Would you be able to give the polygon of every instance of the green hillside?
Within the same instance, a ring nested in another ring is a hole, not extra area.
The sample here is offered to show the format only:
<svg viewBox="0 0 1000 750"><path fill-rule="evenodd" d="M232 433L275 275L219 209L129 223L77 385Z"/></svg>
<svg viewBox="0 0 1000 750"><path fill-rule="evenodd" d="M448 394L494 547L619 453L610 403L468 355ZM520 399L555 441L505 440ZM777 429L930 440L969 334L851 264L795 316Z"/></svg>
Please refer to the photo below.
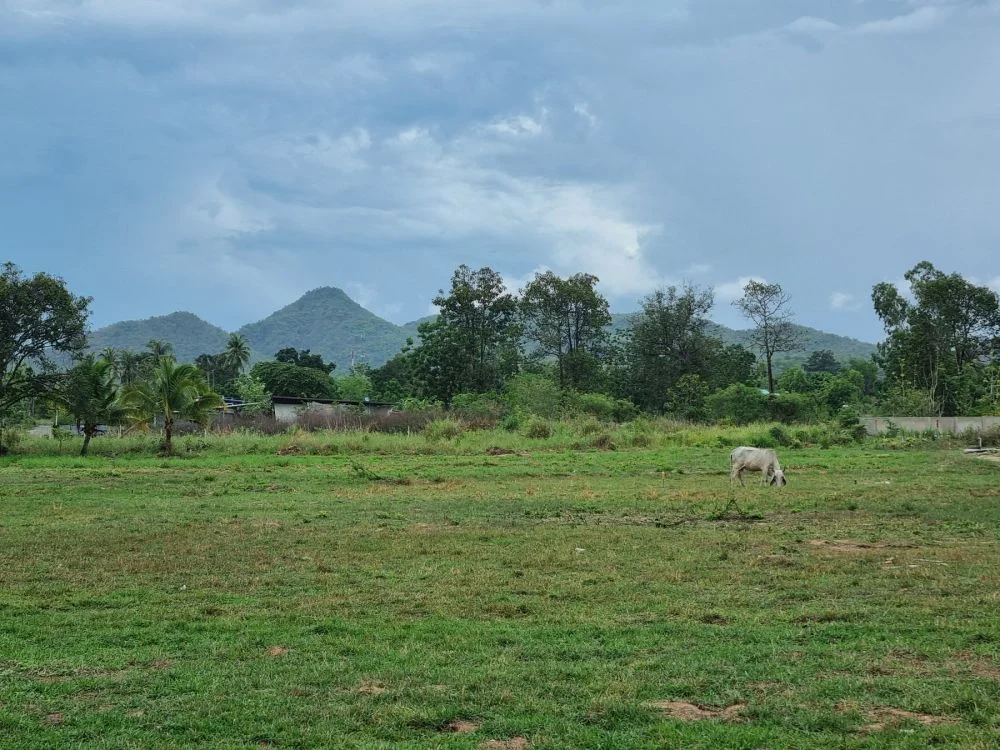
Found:
<svg viewBox="0 0 1000 750"><path fill-rule="evenodd" d="M216 353L224 350L229 333L189 312L176 312L168 315L116 323L92 332L88 337L88 350L99 351L108 347L135 351L144 350L149 339L156 339L173 344L175 354L180 361L192 361L201 353Z"/></svg>
<svg viewBox="0 0 1000 750"><path fill-rule="evenodd" d="M270 358L279 350L286 347L310 350L337 364L338 370L342 372L349 368L353 351L356 359L374 366L381 365L401 349L408 334L404 329L377 316L361 306L339 288L323 287L309 292L295 302L279 310L261 321L243 327L239 332L245 335L254 349L266 358Z"/></svg>
<svg viewBox="0 0 1000 750"><path fill-rule="evenodd" d="M255 359L270 359L281 348L309 349L336 363L341 373L349 367L353 353L356 360L379 366L396 354L409 336L419 343L417 326L432 316L398 326L375 315L358 304L339 288L324 287L308 292L298 300L258 322L244 326L240 331L250 342ZM199 354L220 352L225 348L228 333L188 312L178 312L167 316L117 323L92 333L89 339L90 350L99 350L109 346L119 349L142 350L151 338L171 342L180 360L191 361ZM876 350L872 344L798 325L804 345L800 351L782 354L774 359L779 370L804 362L812 351L830 349L840 361L845 361L853 357L867 358ZM747 332L711 323L709 331L727 343L746 344ZM629 314L613 314L613 329L620 330L627 326Z"/></svg>

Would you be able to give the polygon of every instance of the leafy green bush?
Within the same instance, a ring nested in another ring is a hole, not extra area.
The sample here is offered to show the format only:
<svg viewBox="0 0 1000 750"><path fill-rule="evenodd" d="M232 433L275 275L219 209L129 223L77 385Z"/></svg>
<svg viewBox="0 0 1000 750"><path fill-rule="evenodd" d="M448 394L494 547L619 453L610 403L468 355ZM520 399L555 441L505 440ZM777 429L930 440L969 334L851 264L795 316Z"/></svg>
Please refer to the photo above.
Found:
<svg viewBox="0 0 1000 750"><path fill-rule="evenodd" d="M513 411L521 411L528 414L551 419L558 418L562 410L562 393L557 383L550 378L543 375L528 373L521 373L508 381L504 393L504 399L509 409Z"/></svg>
<svg viewBox="0 0 1000 750"><path fill-rule="evenodd" d="M464 430L463 424L453 419L447 418L435 420L427 424L423 432L427 439L433 441L453 439L459 436Z"/></svg>
<svg viewBox="0 0 1000 750"><path fill-rule="evenodd" d="M707 409L711 418L718 421L726 420L738 425L743 425L766 420L768 412L767 402L768 397L757 388L741 384L733 384L725 389L712 394L706 400Z"/></svg>
<svg viewBox="0 0 1000 750"><path fill-rule="evenodd" d="M532 419L527 425L525 431L525 436L529 438L538 439L548 439L552 436L553 430L551 424L546 421L538 419Z"/></svg>
<svg viewBox="0 0 1000 750"><path fill-rule="evenodd" d="M467 393L462 393L454 396L451 403L451 410L463 418L469 418L479 420L498 420L504 413L504 405L495 394Z"/></svg>
<svg viewBox="0 0 1000 750"><path fill-rule="evenodd" d="M564 402L567 412L591 415L602 421L614 421L619 423L632 420L638 415L637 407L630 401L623 399L616 399L603 393L591 393L567 392L564 396Z"/></svg>

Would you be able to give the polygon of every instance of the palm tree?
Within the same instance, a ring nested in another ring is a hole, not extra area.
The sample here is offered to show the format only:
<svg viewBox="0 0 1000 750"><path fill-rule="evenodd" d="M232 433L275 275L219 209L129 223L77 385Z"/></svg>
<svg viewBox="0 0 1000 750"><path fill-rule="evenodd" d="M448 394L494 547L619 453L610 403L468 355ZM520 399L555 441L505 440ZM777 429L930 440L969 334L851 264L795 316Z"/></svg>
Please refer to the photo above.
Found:
<svg viewBox="0 0 1000 750"><path fill-rule="evenodd" d="M152 355L158 359L164 356L168 356L173 357L173 346L170 342L166 342L155 339L150 339L146 345Z"/></svg>
<svg viewBox="0 0 1000 750"><path fill-rule="evenodd" d="M229 336L224 354L225 359L228 365L237 369L241 375L251 358L251 350L246 337L240 334L234 333Z"/></svg>
<svg viewBox="0 0 1000 750"><path fill-rule="evenodd" d="M109 346L102 349L99 356L110 364L113 372L116 376L118 374L119 356L118 350Z"/></svg>
<svg viewBox="0 0 1000 750"><path fill-rule="evenodd" d="M164 419L164 450L167 455L172 455L172 435L176 418L186 419L203 426L208 423L212 411L223 404L221 397L212 391L200 370L193 364L178 364L170 355L159 358L149 378L135 383L127 388L122 399L132 421L138 424L148 425L158 418Z"/></svg>
<svg viewBox="0 0 1000 750"><path fill-rule="evenodd" d="M127 386L139 379L146 365L146 358L151 357L149 353L140 353L124 350L118 353L117 364L118 375L121 384Z"/></svg>
<svg viewBox="0 0 1000 750"><path fill-rule="evenodd" d="M98 359L91 353L82 359L68 372L63 400L67 408L74 416L83 429L84 440L80 455L86 457L91 439L98 431L100 424L109 424L119 421L123 415L123 410L118 401L119 391L112 364L108 359Z"/></svg>

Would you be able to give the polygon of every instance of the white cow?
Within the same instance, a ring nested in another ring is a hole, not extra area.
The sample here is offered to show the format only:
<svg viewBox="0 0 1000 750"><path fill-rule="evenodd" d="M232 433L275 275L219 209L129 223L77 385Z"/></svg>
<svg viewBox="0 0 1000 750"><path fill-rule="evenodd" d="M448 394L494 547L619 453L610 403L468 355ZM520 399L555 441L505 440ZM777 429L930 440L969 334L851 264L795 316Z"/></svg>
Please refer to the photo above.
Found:
<svg viewBox="0 0 1000 750"><path fill-rule="evenodd" d="M743 446L735 448L731 453L730 458L731 464L730 483L737 479L745 486L742 477L743 471L761 471L761 483L779 486L787 484L786 480L774 450Z"/></svg>

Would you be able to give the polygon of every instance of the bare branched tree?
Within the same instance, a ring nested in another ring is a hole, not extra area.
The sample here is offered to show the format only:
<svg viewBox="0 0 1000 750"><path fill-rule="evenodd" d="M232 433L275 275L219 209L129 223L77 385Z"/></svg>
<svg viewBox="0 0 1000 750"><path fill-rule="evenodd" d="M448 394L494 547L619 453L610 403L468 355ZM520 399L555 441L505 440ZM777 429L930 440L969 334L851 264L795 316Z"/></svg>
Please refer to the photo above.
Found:
<svg viewBox="0 0 1000 750"><path fill-rule="evenodd" d="M793 351L801 345L798 334L791 321L792 313L788 306L790 297L779 284L772 284L751 280L744 288L744 296L732 303L755 325L748 339L764 356L766 360L769 393L774 393L774 380L772 363L773 355L779 352Z"/></svg>

